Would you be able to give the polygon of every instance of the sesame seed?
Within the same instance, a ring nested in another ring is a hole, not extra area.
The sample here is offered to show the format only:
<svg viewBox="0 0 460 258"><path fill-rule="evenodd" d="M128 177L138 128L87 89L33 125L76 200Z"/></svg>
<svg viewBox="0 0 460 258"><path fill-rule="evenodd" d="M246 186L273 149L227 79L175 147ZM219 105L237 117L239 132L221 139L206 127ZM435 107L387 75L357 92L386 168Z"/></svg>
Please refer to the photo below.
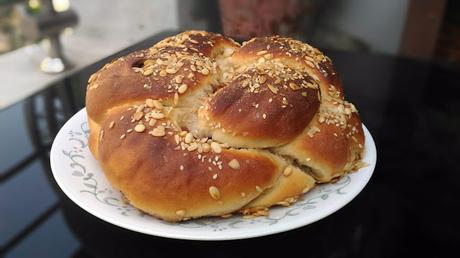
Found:
<svg viewBox="0 0 460 258"><path fill-rule="evenodd" d="M110 124L109 123L109 128L113 128L115 124L114 120L113 122L112 120Z"/></svg>
<svg viewBox="0 0 460 258"><path fill-rule="evenodd" d="M181 164L179 168L182 172L184 170L184 166L182 165Z"/></svg>
<svg viewBox="0 0 460 258"><path fill-rule="evenodd" d="M240 169L240 165L238 161L239 160L233 159L228 163L228 164L230 168L237 170Z"/></svg>
<svg viewBox="0 0 460 258"><path fill-rule="evenodd" d="M120 139L124 139L126 136L127 135L123 134L120 136Z"/></svg>
<svg viewBox="0 0 460 258"><path fill-rule="evenodd" d="M214 174L212 178L215 180L217 179L218 175L219 174Z"/></svg>
<svg viewBox="0 0 460 258"><path fill-rule="evenodd" d="M212 198L216 200L220 199L221 195L219 190L218 188L214 186L210 186L209 189L209 193Z"/></svg>
<svg viewBox="0 0 460 258"><path fill-rule="evenodd" d="M120 121L124 119L124 116L121 116L120 119Z"/></svg>
<svg viewBox="0 0 460 258"><path fill-rule="evenodd" d="M255 187L258 192L262 192L262 190L259 186L255 185L257 186Z"/></svg>
<svg viewBox="0 0 460 258"><path fill-rule="evenodd" d="M140 133L145 131L145 127L146 129L145 125L141 124L137 124L134 128L135 131Z"/></svg>
<svg viewBox="0 0 460 258"><path fill-rule="evenodd" d="M241 197L245 197L246 195L246 193L244 192L242 192L240 193Z"/></svg>
<svg viewBox="0 0 460 258"><path fill-rule="evenodd" d="M263 119L266 119L267 115L265 113L263 114L262 115Z"/></svg>
<svg viewBox="0 0 460 258"><path fill-rule="evenodd" d="M134 130L130 128L131 129L126 130L127 133L130 133Z"/></svg>
<svg viewBox="0 0 460 258"><path fill-rule="evenodd" d="M218 143L214 142L212 142L210 146L212 150L216 153L221 153L222 149L220 145Z"/></svg>

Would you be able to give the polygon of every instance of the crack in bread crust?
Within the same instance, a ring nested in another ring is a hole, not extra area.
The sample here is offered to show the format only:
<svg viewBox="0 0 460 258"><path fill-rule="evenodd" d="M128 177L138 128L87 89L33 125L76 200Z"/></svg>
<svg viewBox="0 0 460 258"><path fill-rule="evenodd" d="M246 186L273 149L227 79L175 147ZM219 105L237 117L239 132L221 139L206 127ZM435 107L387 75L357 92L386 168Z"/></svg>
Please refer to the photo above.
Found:
<svg viewBox="0 0 460 258"><path fill-rule="evenodd" d="M189 31L166 39L146 50L138 51L113 61L91 76L88 83L86 104L91 132L89 142L91 151L101 164L105 174L113 186L121 191L133 205L150 214L169 221L178 221L204 216L220 216L239 211L245 214L266 215L268 207L275 205L289 205L319 182L328 182L350 171L359 164L364 144L364 136L356 107L345 101L340 81L329 59L318 50L300 41L276 36L253 39L240 45L234 41L221 35L199 31Z"/></svg>

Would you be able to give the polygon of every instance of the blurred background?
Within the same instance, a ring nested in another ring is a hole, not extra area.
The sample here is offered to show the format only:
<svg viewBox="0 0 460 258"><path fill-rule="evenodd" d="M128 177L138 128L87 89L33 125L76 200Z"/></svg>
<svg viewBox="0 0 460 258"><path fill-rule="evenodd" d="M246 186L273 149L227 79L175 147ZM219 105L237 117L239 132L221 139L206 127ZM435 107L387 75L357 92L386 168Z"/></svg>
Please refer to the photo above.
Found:
<svg viewBox="0 0 460 258"><path fill-rule="evenodd" d="M460 180L458 169L460 138L460 87L460 1L454 0L154 0L0 0L0 257L141 257L140 252L166 257L172 253L180 254L182 246L206 257L214 257L218 249L231 254L223 257L238 257L242 253L262 255L271 253L271 246L283 251L311 242L311 257L450 257L457 249L460 238L460 227L453 226L458 220ZM328 218L298 230L268 238L216 244L174 242L133 233L106 223L83 211L62 193L52 177L49 162L49 149L58 130L74 113L83 108L87 81L90 75L112 59L137 49L146 48L165 37L189 29L205 30L222 33L241 41L257 36L277 34L291 36L318 47L331 57L342 78L347 98L359 108L361 117L377 142L379 161L372 181L354 201ZM249 249L244 241L252 241Z"/></svg>
<svg viewBox="0 0 460 258"><path fill-rule="evenodd" d="M23 0L0 0L0 76L2 83L0 90L0 108L27 96L64 76L66 72L78 70L161 31L172 30L200 29L224 33L239 40L245 40L251 37L276 34L287 35L306 41L321 49L342 50L377 53L429 60L440 60L456 66L460 60L460 2L453 0L332 0L327 1L313 0L197 0L193 1L175 0L137 0L133 1L113 0Z"/></svg>

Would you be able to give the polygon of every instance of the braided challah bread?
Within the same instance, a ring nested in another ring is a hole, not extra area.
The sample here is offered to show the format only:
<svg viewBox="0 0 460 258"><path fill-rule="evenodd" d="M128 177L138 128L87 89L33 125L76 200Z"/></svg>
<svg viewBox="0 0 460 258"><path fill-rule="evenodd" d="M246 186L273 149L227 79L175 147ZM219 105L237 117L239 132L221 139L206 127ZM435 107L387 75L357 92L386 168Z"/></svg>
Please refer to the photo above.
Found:
<svg viewBox="0 0 460 258"><path fill-rule="evenodd" d="M329 182L356 168L360 162L363 152L364 136L359 116L354 106L344 100L343 88L330 60L318 50L300 41L276 36L255 38L240 45L236 42L221 35L199 31L189 31L166 39L146 50L138 51L109 63L90 77L87 92L86 103L90 129L89 146L111 184L122 192L132 205L147 213L168 221L177 221L204 216L223 216L236 212L254 215L265 215L272 205L290 205L317 183Z"/></svg>

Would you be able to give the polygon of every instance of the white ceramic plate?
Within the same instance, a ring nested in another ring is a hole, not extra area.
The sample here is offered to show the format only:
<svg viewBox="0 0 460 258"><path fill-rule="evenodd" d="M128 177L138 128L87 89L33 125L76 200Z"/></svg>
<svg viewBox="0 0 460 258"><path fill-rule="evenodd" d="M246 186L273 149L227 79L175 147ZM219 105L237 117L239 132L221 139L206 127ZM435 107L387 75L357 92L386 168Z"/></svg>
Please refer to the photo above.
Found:
<svg viewBox="0 0 460 258"><path fill-rule="evenodd" d="M89 133L86 110L82 109L65 124L55 138L51 151L51 167L55 178L58 184L67 196L86 211L112 224L135 231L147 234L171 238L197 240L225 240L251 238L286 231L308 225L333 213L351 201L367 184L373 172L376 162L376 150L374 142L368 130L363 126L365 134L365 154L364 161L370 165L358 171L345 176L335 183L318 186L306 194L290 207L280 207L270 208L270 216L245 219L238 215L226 219L220 218L207 218L178 223L168 223L145 214L133 207L124 203L119 192L111 187L104 175L98 163L93 157L88 148L87 141Z"/></svg>

